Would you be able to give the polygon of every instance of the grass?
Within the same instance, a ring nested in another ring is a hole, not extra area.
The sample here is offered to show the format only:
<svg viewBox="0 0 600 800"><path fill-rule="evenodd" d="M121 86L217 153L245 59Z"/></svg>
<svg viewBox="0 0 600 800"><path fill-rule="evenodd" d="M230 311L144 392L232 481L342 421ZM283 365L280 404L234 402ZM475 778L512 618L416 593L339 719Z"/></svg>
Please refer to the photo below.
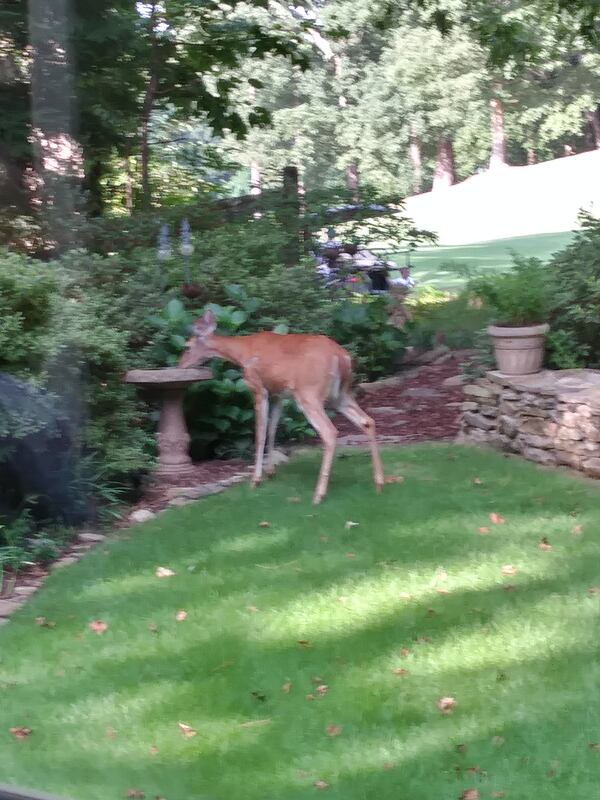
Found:
<svg viewBox="0 0 600 800"><path fill-rule="evenodd" d="M567 246L573 237L573 233L552 233L510 238L464 245L422 248L412 255L413 275L420 284L430 284L440 289L454 291L461 288L464 283L463 269L499 271L510 267L513 253L528 257L536 257L546 261L551 255ZM395 258L399 264L405 263L406 254L397 254Z"/></svg>
<svg viewBox="0 0 600 800"><path fill-rule="evenodd" d="M466 789L476 788L484 799L503 795L509 800L585 800L597 796L600 754L590 743L600 742L598 613L600 597L587 589L600 581L600 489L590 482L476 449L429 445L385 452L387 473L405 476L377 498L369 484L368 456L358 452L336 461L329 499L315 511L309 503L317 468L314 454L297 458L270 483L253 494L247 486L165 514L106 543L77 565L54 572L41 592L0 631L0 782L42 789L79 800L116 800L132 790L169 800L303 800L319 796L318 780L329 785L323 794L336 800L458 799ZM443 695L457 698L455 711L443 715L435 705ZM21 742L7 732L16 725L33 729ZM99 636L87 627L92 620L104 620L108 630ZM192 725L198 735L184 738L177 723ZM158 565L175 570L173 577L155 578ZM38 615L56 624L53 628L34 624ZM503 515L505 524L489 522L491 511ZM502 577L504 564L517 568L515 576ZM538 549L541 537L548 537L552 550ZM179 610L188 611L185 622L174 619Z"/></svg>

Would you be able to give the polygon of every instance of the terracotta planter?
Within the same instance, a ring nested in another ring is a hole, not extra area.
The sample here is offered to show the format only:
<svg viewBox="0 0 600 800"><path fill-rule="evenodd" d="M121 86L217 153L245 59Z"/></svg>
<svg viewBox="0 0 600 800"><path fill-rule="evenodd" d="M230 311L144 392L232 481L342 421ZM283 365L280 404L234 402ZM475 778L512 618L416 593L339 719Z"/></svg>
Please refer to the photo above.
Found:
<svg viewBox="0 0 600 800"><path fill-rule="evenodd" d="M498 371L507 375L524 375L537 373L541 370L544 354L544 338L550 327L546 324L532 326L512 328L492 325L488 327L488 332L493 342Z"/></svg>

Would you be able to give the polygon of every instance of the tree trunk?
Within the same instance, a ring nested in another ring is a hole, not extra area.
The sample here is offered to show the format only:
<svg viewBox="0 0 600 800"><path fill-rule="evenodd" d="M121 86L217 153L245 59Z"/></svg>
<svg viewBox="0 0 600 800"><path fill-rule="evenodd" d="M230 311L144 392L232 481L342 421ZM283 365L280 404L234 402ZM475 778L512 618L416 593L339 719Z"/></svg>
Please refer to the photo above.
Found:
<svg viewBox="0 0 600 800"><path fill-rule="evenodd" d="M127 211L130 215L133 213L134 199L133 177L131 165L131 158L128 154L125 159L125 173L126 177L125 190L125 206Z"/></svg>
<svg viewBox="0 0 600 800"><path fill-rule="evenodd" d="M497 97L490 99L490 117L491 139L491 155L489 165L490 169L506 166L506 142L504 124L504 110L502 101Z"/></svg>
<svg viewBox="0 0 600 800"><path fill-rule="evenodd" d="M252 161L250 165L250 194L254 196L260 195L262 192L262 179L260 166L257 161Z"/></svg>
<svg viewBox="0 0 600 800"><path fill-rule="evenodd" d="M533 148L529 147L528 149L527 147L527 164L529 165L533 165L537 163L537 160L535 151Z"/></svg>
<svg viewBox="0 0 600 800"><path fill-rule="evenodd" d="M454 158L452 140L445 134L440 136L438 143L437 155L433 181L433 190L449 187L454 184L455 179L454 172Z"/></svg>
<svg viewBox="0 0 600 800"><path fill-rule="evenodd" d="M281 220L286 236L286 243L283 249L283 260L286 266L294 266L298 264L300 253L300 235L299 222L300 206L298 170L295 166L284 167L283 176L283 183Z"/></svg>
<svg viewBox="0 0 600 800"><path fill-rule="evenodd" d="M149 208L152 202L149 170L150 166L150 146L149 141L151 118L156 93L158 86L156 49L156 40L157 4L153 3L148 22L148 33L150 41L150 72L146 86L142 110L140 130L141 143L140 147L141 155L141 176L142 204L144 208Z"/></svg>
<svg viewBox="0 0 600 800"><path fill-rule="evenodd" d="M345 169L346 181L346 185L351 194L353 202L358 203L360 199L359 189L360 187L360 181L358 163L355 160L348 164Z"/></svg>
<svg viewBox="0 0 600 800"><path fill-rule="evenodd" d="M29 36L33 57L31 72L31 131L46 246L49 251L75 245L75 236L80 208L80 187L83 176L83 157L82 148L75 135L74 81L70 51L72 12L70 0L29 0Z"/></svg>
<svg viewBox="0 0 600 800"><path fill-rule="evenodd" d="M92 216L101 216L103 209L103 202L101 184L101 180L103 172L103 164L100 160L95 160L89 165L84 182L84 190L88 193L87 204L88 213Z"/></svg>
<svg viewBox="0 0 600 800"><path fill-rule="evenodd" d="M422 191L422 182L423 176L422 163L421 146L420 141L416 134L414 127L411 124L409 151L410 158L413 169L413 178L412 185L413 191L416 195Z"/></svg>
<svg viewBox="0 0 600 800"><path fill-rule="evenodd" d="M585 115L592 134L592 140L596 149L600 149L600 106L595 109L586 111Z"/></svg>

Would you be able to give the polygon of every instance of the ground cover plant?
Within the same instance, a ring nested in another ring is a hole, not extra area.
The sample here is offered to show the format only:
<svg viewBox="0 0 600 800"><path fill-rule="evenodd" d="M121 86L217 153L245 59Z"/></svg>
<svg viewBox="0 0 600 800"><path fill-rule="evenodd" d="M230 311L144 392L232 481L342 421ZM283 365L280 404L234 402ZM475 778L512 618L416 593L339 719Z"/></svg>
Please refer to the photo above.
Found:
<svg viewBox="0 0 600 800"><path fill-rule="evenodd" d="M483 798L587 800L595 794L600 763L600 712L595 701L600 673L596 632L600 602L598 571L600 516L597 484L480 450L430 445L384 452L390 482L380 497L371 491L367 453L353 451L336 460L328 502L316 510L309 506L316 456L300 456L258 492L243 486L204 502L172 511L103 545L77 565L54 573L43 590L0 631L0 779L84 800L147 796L201 800L303 800L320 794L340 800L367 798Z"/></svg>

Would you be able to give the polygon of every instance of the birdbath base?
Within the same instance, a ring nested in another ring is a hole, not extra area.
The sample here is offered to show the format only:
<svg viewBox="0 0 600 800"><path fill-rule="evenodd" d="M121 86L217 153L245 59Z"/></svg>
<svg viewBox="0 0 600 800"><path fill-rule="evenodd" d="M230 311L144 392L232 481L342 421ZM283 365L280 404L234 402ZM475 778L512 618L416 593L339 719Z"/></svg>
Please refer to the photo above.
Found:
<svg viewBox="0 0 600 800"><path fill-rule="evenodd" d="M133 370L127 373L124 381L155 391L159 391L163 401L160 417L158 436L159 453L158 464L155 473L156 478L171 481L191 475L193 471L193 464L188 452L190 440L183 412L183 400L186 388L194 382L211 379L212 373L207 369L192 369L166 368L158 370Z"/></svg>

